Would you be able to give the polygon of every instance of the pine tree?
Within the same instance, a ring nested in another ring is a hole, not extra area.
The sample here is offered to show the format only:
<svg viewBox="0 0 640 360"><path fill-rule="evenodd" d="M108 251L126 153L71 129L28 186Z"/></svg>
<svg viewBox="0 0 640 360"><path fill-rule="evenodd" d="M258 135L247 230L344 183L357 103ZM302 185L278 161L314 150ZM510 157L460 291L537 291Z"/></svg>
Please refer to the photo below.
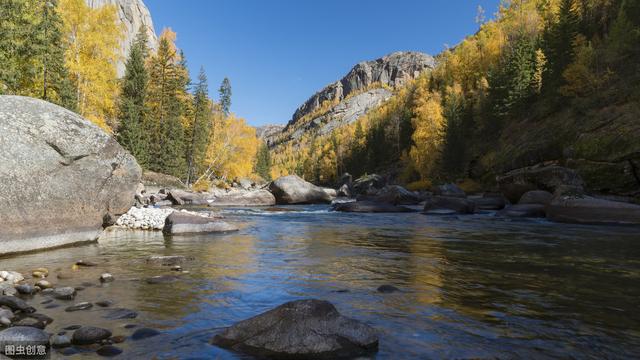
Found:
<svg viewBox="0 0 640 360"><path fill-rule="evenodd" d="M227 116L228 116L230 112L231 102L231 98L232 94L231 85L229 79L225 77L219 89L219 101L222 112Z"/></svg>
<svg viewBox="0 0 640 360"><path fill-rule="evenodd" d="M34 37L38 19L35 8L29 0L4 0L0 8L0 94L27 94L25 89L32 88L34 80L38 73L35 61L36 53Z"/></svg>
<svg viewBox="0 0 640 360"><path fill-rule="evenodd" d="M149 160L149 135L145 128L147 111L146 105L147 89L147 83L149 79L149 75L145 65L145 61L148 54L146 29L141 26L139 30L135 41L130 51L126 64L125 77L122 79L120 96L118 100L118 113L120 125L117 136L119 143L127 149L137 160L140 165L147 168Z"/></svg>
<svg viewBox="0 0 640 360"><path fill-rule="evenodd" d="M188 75L185 70L184 58L178 55L174 44L175 34L167 29L160 37L157 53L150 59L148 95L149 119L147 129L152 135L149 150L149 168L154 171L160 172L179 177L183 177L186 172L184 130L182 121L186 114L186 88L189 83Z"/></svg>
<svg viewBox="0 0 640 360"><path fill-rule="evenodd" d="M271 164L272 166L270 152L268 146L263 142L258 151L256 158L255 172L259 175L265 180L270 181L271 179Z"/></svg>
<svg viewBox="0 0 640 360"><path fill-rule="evenodd" d="M559 9L557 22L550 25L544 35L545 51L549 65L545 74L543 85L546 90L556 94L558 89L564 83L562 75L567 66L573 61L574 51L573 47L579 28L579 16L577 12L575 0L561 0Z"/></svg>
<svg viewBox="0 0 640 360"><path fill-rule="evenodd" d="M212 111L211 103L208 97L208 84L204 68L201 68L198 78L198 82L195 87L192 108L191 120L186 130L187 146L186 145L187 173L187 186L198 176L198 167L203 161L206 154L207 144L210 134Z"/></svg>

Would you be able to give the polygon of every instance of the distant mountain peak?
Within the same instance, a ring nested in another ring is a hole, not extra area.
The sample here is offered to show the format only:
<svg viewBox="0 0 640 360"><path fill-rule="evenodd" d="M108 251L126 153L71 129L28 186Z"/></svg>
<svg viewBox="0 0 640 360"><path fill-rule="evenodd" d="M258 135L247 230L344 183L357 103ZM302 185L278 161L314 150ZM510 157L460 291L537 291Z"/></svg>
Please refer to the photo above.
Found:
<svg viewBox="0 0 640 360"><path fill-rule="evenodd" d="M371 61L363 61L354 66L345 77L327 86L315 94L297 109L288 125L292 125L301 118L322 106L322 102L329 101L342 100L350 94L376 83L393 87L400 86L408 80L415 78L418 74L427 69L433 68L435 62L432 56L419 52L406 52L398 51Z"/></svg>

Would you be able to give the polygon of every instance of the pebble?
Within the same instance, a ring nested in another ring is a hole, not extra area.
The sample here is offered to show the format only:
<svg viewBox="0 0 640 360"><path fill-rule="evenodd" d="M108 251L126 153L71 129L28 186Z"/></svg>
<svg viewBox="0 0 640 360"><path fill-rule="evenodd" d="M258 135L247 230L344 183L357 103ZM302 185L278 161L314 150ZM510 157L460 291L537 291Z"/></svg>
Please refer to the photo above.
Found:
<svg viewBox="0 0 640 360"><path fill-rule="evenodd" d="M4 281L9 282L14 284L19 283L19 282L24 280L24 277L20 273L13 271L0 271L0 276L3 280Z"/></svg>
<svg viewBox="0 0 640 360"><path fill-rule="evenodd" d="M135 341L144 339L159 335L161 333L160 332L154 329L148 328L141 328L134 331L135 332L131 335L131 339Z"/></svg>
<svg viewBox="0 0 640 360"><path fill-rule="evenodd" d="M70 279L73 278L73 274L64 272L66 273L58 273L56 276L57 278L62 280L66 279Z"/></svg>
<svg viewBox="0 0 640 360"><path fill-rule="evenodd" d="M156 276L149 278L145 279L148 284L161 284L174 282L178 280L178 276L166 275L159 275L161 276Z"/></svg>
<svg viewBox="0 0 640 360"><path fill-rule="evenodd" d="M54 301L53 299L48 299L43 301L39 304L48 304Z"/></svg>
<svg viewBox="0 0 640 360"><path fill-rule="evenodd" d="M102 340L108 339L112 335L111 331L103 328L88 326L84 326L74 331L72 338L72 343L79 345L86 345L96 343Z"/></svg>
<svg viewBox="0 0 640 360"><path fill-rule="evenodd" d="M111 341L114 343L124 343L122 342L126 341L126 336L118 335L120 336L115 336L111 337Z"/></svg>
<svg viewBox="0 0 640 360"><path fill-rule="evenodd" d="M137 317L138 313L132 310L127 309L123 308L118 308L114 309L110 309L106 310L106 314L102 316L105 319L113 320L124 319L133 319Z"/></svg>
<svg viewBox="0 0 640 360"><path fill-rule="evenodd" d="M76 289L72 287L60 287L62 288L57 288L53 289L53 295L56 299L65 300L71 300L75 298L76 294Z"/></svg>
<svg viewBox="0 0 640 360"><path fill-rule="evenodd" d="M95 304L101 307L108 307L114 304L113 303L113 302L109 300L100 300L102 301L97 301Z"/></svg>
<svg viewBox="0 0 640 360"><path fill-rule="evenodd" d="M174 210L172 209L144 208L132 207L129 211L118 218L116 225L132 229L147 229L162 230L167 216L171 214Z"/></svg>
<svg viewBox="0 0 640 360"><path fill-rule="evenodd" d="M51 309L60 307L61 305L53 303L54 304L49 304L44 307L46 309Z"/></svg>
<svg viewBox="0 0 640 360"><path fill-rule="evenodd" d="M0 324L6 327L9 327L12 323L10 319L6 317L0 317Z"/></svg>
<svg viewBox="0 0 640 360"><path fill-rule="evenodd" d="M35 309L29 305L23 300L14 296L8 296L0 296L0 306L5 306L9 308L14 311L20 311L26 313L31 313L35 312Z"/></svg>
<svg viewBox="0 0 640 360"><path fill-rule="evenodd" d="M0 317L2 317L6 318L10 320L14 318L14 316L15 316L11 310L0 308Z"/></svg>
<svg viewBox="0 0 640 360"><path fill-rule="evenodd" d="M63 348L71 346L71 339L66 335L58 335L60 334L51 336L50 341L50 345L55 348Z"/></svg>
<svg viewBox="0 0 640 360"><path fill-rule="evenodd" d="M93 267L97 266L97 263L96 263L89 261L82 260L78 260L75 264L75 265L83 267Z"/></svg>
<svg viewBox="0 0 640 360"><path fill-rule="evenodd" d="M135 328L139 325L135 324L127 324L123 326L125 327L123 328L130 329Z"/></svg>
<svg viewBox="0 0 640 360"><path fill-rule="evenodd" d="M26 317L15 322L14 324L15 326L32 327L40 329L44 329L45 328L47 324L37 319Z"/></svg>
<svg viewBox="0 0 640 360"><path fill-rule="evenodd" d="M20 284L19 286L18 284L15 288L20 294L27 295L31 295L37 292L38 288L35 287L29 284Z"/></svg>
<svg viewBox="0 0 640 360"><path fill-rule="evenodd" d="M108 273L103 273L100 277L100 282L104 283L113 282L115 279L112 274Z"/></svg>
<svg viewBox="0 0 640 360"><path fill-rule="evenodd" d="M400 291L398 288L392 285L382 285L377 288L377 290L378 292L383 293L391 293L395 292Z"/></svg>
<svg viewBox="0 0 640 360"><path fill-rule="evenodd" d="M93 304L89 302L83 302L70 306L65 309L65 312L73 312L78 311L91 309L93 306Z"/></svg>
<svg viewBox="0 0 640 360"><path fill-rule="evenodd" d="M68 326L62 329L67 330L71 331L76 330L82 327L81 325L72 325Z"/></svg>
<svg viewBox="0 0 640 360"><path fill-rule="evenodd" d="M11 288L5 288L3 294L9 296L15 296L17 294L17 290L13 287L9 287Z"/></svg>
<svg viewBox="0 0 640 360"><path fill-rule="evenodd" d="M53 286L51 283L45 280L40 280L35 283L35 286L39 287L41 289L45 289L52 288Z"/></svg>
<svg viewBox="0 0 640 360"><path fill-rule="evenodd" d="M180 265L176 265L172 267L171 270L174 271L182 271L182 267Z"/></svg>
<svg viewBox="0 0 640 360"><path fill-rule="evenodd" d="M124 351L119 348L112 345L107 345L100 347L96 352L98 355L108 357L112 357L120 354Z"/></svg>

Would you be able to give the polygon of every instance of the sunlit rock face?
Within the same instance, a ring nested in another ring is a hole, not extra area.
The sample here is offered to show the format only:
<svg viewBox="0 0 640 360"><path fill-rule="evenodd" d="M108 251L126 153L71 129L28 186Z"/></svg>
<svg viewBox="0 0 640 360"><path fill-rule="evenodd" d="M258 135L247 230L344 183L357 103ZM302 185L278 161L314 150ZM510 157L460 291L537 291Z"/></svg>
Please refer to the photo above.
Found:
<svg viewBox="0 0 640 360"><path fill-rule="evenodd" d="M418 52L395 52L378 59L359 63L342 79L327 86L315 94L296 110L289 124L295 124L299 119L320 107L324 101L344 100L349 94L366 88L371 85L377 83L393 87L402 85L407 81L416 77L423 71L434 66L434 60L432 56Z"/></svg>
<svg viewBox="0 0 640 360"><path fill-rule="evenodd" d="M157 36L154 29L152 19L148 9L142 0L85 0L88 6L92 8L98 8L105 5L116 5L118 12L118 16L125 29L122 45L122 56L117 65L117 72L119 77L123 77L125 70L125 61L131 47L141 26L147 30L148 44L149 48L156 49L157 45Z"/></svg>

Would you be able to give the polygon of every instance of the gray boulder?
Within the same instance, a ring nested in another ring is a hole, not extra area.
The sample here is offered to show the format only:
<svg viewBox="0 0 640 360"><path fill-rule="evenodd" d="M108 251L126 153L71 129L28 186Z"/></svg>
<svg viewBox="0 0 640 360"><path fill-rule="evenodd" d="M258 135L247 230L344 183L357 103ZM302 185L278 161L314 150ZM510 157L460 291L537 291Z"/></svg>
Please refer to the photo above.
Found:
<svg viewBox="0 0 640 360"><path fill-rule="evenodd" d="M574 170L556 165L547 165L541 164L539 165L517 169L509 172L502 176L497 177L497 181L501 191L502 191L512 204L518 203L522 195L527 192L533 190L543 190L553 192L561 185L568 185L582 188L585 184L581 177Z"/></svg>
<svg viewBox="0 0 640 360"><path fill-rule="evenodd" d="M481 197L475 198L470 198L470 200L474 202L476 209L483 210L499 210L503 209L506 205L506 201L504 197L500 194L501 195L490 194L486 194Z"/></svg>
<svg viewBox="0 0 640 360"><path fill-rule="evenodd" d="M266 190L256 190L254 191L236 191L220 194L216 194L209 203L209 206L213 207L220 206L271 206L276 204L276 198L272 193Z"/></svg>
<svg viewBox="0 0 640 360"><path fill-rule="evenodd" d="M379 175L375 174L371 174L369 175L365 175L355 180L353 184L353 193L360 195L374 195L387 184L386 179Z"/></svg>
<svg viewBox="0 0 640 360"><path fill-rule="evenodd" d="M541 190L533 190L527 192L523 194L517 204L538 204L546 206L552 201L554 195L547 191Z"/></svg>
<svg viewBox="0 0 640 360"><path fill-rule="evenodd" d="M435 210L443 210L441 209L451 210L461 214L470 214L474 213L475 209L475 204L473 201L463 198L458 197L438 196L432 196L425 201L424 211L427 213L433 212Z"/></svg>
<svg viewBox="0 0 640 360"><path fill-rule="evenodd" d="M103 328L88 326L84 326L74 331L71 340L73 344L80 345L87 345L99 342L108 338L112 335L111 331Z"/></svg>
<svg viewBox="0 0 640 360"><path fill-rule="evenodd" d="M34 327L18 326L14 326L0 332L0 353L5 353L5 345L10 345L35 346L42 346L49 347L49 335L42 330Z"/></svg>
<svg viewBox="0 0 640 360"><path fill-rule="evenodd" d="M454 184L450 183L436 186L434 190L434 194L445 197L451 197L466 198L466 194L461 188Z"/></svg>
<svg viewBox="0 0 640 360"><path fill-rule="evenodd" d="M344 184L338 189L337 193L337 197L351 197L351 191L350 187L346 184Z"/></svg>
<svg viewBox="0 0 640 360"><path fill-rule="evenodd" d="M175 205L206 205L209 203L208 198L208 194L204 193L200 193L192 192L178 189L174 189L169 192L167 198L169 200Z"/></svg>
<svg viewBox="0 0 640 360"><path fill-rule="evenodd" d="M215 345L259 357L295 359L325 359L352 358L377 351L378 343L378 337L375 330L369 326L356 320L341 315L332 304L326 301L312 299L288 302L264 313L238 323L224 330L210 341Z"/></svg>
<svg viewBox="0 0 640 360"><path fill-rule="evenodd" d="M220 220L186 213L178 211L175 211L166 218L163 233L173 235L195 233L207 233L224 232L237 231L238 228L230 224Z"/></svg>
<svg viewBox="0 0 640 360"><path fill-rule="evenodd" d="M387 185L378 191L375 196L372 200L396 205L414 205L420 203L422 200L420 196L416 193L408 190L398 185Z"/></svg>
<svg viewBox="0 0 640 360"><path fill-rule="evenodd" d="M344 212L367 213L395 213L414 212L411 209L401 206L394 205L389 203L378 202L368 201L357 201L355 202L351 202L335 203L332 208L335 211Z"/></svg>
<svg viewBox="0 0 640 360"><path fill-rule="evenodd" d="M137 186L140 181L141 170L134 158L117 143L113 137L73 112L41 100L16 96L0 96L0 180L0 217L3 223L0 235L0 254L29 251L80 242L95 241L101 232L104 221L126 213L133 204Z"/></svg>
<svg viewBox="0 0 640 360"><path fill-rule="evenodd" d="M302 204L325 203L330 203L332 199L330 195L321 188L310 183L295 175L290 175L276 179L269 185L269 189L276 199L277 204Z"/></svg>
<svg viewBox="0 0 640 360"><path fill-rule="evenodd" d="M590 197L581 197L561 196L554 198L547 208L547 218L553 221L569 223L596 224L625 224L640 225L640 205L628 203L612 201Z"/></svg>

